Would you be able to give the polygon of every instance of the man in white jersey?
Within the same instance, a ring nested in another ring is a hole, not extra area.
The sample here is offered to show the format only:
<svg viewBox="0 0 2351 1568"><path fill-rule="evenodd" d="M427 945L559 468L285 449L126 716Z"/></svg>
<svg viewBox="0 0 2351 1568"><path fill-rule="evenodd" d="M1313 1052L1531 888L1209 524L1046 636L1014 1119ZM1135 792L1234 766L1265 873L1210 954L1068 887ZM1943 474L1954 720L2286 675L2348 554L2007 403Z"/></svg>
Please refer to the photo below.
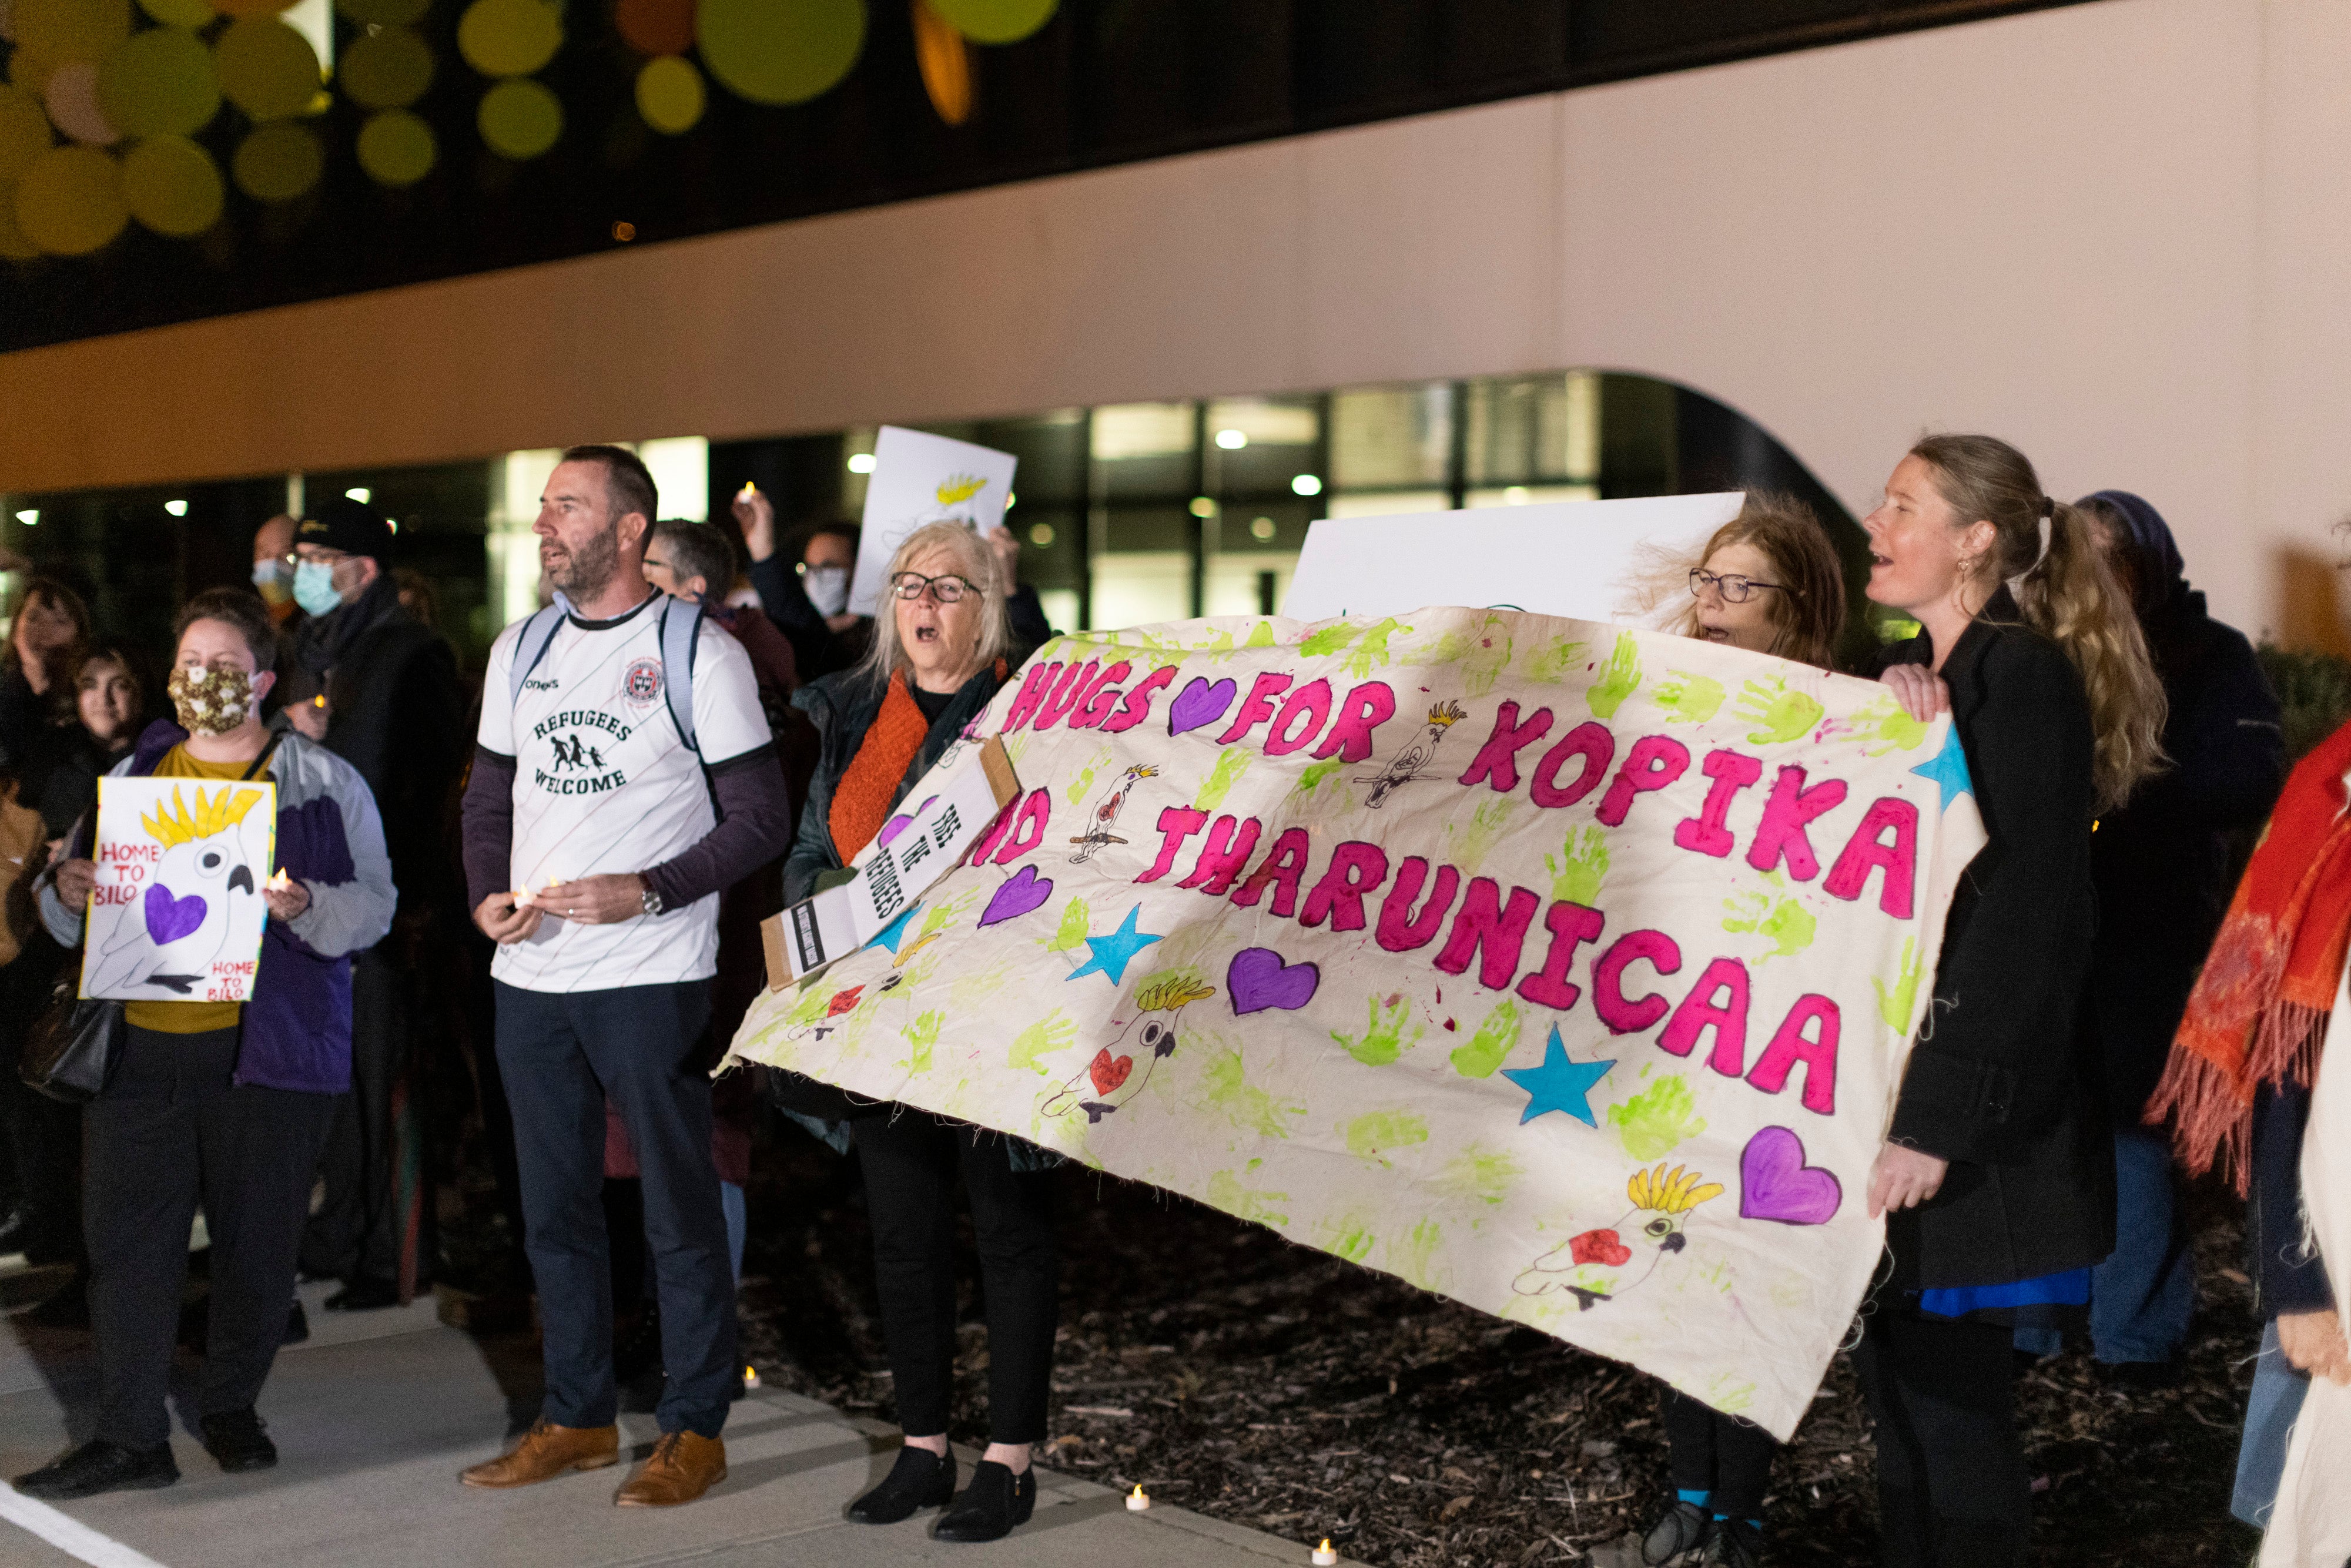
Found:
<svg viewBox="0 0 2351 1568"><path fill-rule="evenodd" d="M534 531L560 609L508 626L491 651L475 761L464 801L465 859L476 925L496 942L496 1049L513 1113L528 1252L541 1310L546 1388L540 1418L510 1453L465 1472L468 1486L510 1488L617 1462L609 1245L601 1202L606 1098L619 1110L640 1165L667 1378L657 1411L663 1439L614 1500L625 1507L689 1502L726 1475L721 1431L737 1380L735 1296L711 1137L710 1082L697 1065L709 1016L719 890L744 869L768 863L786 848L789 810L752 671L742 647L688 604L651 590L641 567L657 497L643 464L622 447L570 448L548 481Z"/></svg>

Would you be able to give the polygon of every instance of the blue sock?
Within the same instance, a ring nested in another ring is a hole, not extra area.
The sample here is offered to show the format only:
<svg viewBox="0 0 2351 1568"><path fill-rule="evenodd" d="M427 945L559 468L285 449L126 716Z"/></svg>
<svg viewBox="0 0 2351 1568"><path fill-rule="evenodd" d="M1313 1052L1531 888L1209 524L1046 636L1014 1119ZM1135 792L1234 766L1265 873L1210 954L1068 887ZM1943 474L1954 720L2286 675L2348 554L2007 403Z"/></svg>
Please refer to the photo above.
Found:
<svg viewBox="0 0 2351 1568"><path fill-rule="evenodd" d="M1677 1500L1701 1508L1707 1507L1711 1494L1709 1490L1694 1490L1684 1489L1677 1490Z"/></svg>

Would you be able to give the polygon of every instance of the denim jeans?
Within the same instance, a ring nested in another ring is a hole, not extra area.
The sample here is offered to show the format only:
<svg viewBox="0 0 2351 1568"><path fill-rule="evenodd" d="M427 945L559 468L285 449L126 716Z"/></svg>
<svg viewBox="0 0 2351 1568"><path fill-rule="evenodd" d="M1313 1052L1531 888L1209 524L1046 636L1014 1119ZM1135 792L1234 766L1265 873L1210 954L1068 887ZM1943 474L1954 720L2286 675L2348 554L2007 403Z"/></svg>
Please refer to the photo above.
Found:
<svg viewBox="0 0 2351 1568"><path fill-rule="evenodd" d="M2103 1363L2165 1363L2175 1358L2187 1335L2195 1299L2192 1255L2177 1211L2175 1176L2167 1136L2148 1127L2127 1127L2116 1130L2117 1225L2116 1251L2093 1272L2090 1325L2094 1354ZM2063 1349L2062 1333L2053 1327L2018 1328L2015 1347L2029 1354L2048 1356Z"/></svg>
<svg viewBox="0 0 2351 1568"><path fill-rule="evenodd" d="M2275 1319L2265 1324L2249 1401L2230 1510L2236 1520L2266 1530L2283 1471L2291 1429L2299 1414L2309 1383L2308 1375L2289 1366L2281 1350Z"/></svg>

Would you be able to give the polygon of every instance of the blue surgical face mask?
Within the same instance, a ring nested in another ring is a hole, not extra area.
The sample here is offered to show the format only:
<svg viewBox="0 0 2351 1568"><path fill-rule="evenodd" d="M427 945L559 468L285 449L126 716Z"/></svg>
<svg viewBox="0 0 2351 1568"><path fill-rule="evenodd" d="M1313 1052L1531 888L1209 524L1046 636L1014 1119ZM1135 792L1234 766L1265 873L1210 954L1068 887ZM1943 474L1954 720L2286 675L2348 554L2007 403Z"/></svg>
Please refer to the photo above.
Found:
<svg viewBox="0 0 2351 1568"><path fill-rule="evenodd" d="M847 608L851 575L848 569L837 566L820 566L805 568L803 580L804 589L812 604L820 615L830 618L841 613Z"/></svg>
<svg viewBox="0 0 2351 1568"><path fill-rule="evenodd" d="M332 580L334 569L322 561L303 560L294 570L292 592L296 602L308 613L314 616L325 616L341 606L341 598Z"/></svg>

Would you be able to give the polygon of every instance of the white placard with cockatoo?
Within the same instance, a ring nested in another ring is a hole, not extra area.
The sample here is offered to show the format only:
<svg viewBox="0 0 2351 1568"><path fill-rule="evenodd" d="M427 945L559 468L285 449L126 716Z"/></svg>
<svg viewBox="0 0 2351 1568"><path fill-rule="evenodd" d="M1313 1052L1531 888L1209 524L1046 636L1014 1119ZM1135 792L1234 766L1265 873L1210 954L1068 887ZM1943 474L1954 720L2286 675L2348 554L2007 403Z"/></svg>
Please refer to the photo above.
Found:
<svg viewBox="0 0 2351 1568"><path fill-rule="evenodd" d="M100 779L94 881L79 996L129 1001L246 1001L252 994L267 907L261 891L271 877L277 811L272 782L144 777Z"/></svg>
<svg viewBox="0 0 2351 1568"><path fill-rule="evenodd" d="M862 514L859 554L852 582L849 610L862 615L883 614L883 580L891 558L906 537L919 528L941 520L958 520L982 535L1002 528L1018 461L1015 455L928 433L884 425L878 434Z"/></svg>

